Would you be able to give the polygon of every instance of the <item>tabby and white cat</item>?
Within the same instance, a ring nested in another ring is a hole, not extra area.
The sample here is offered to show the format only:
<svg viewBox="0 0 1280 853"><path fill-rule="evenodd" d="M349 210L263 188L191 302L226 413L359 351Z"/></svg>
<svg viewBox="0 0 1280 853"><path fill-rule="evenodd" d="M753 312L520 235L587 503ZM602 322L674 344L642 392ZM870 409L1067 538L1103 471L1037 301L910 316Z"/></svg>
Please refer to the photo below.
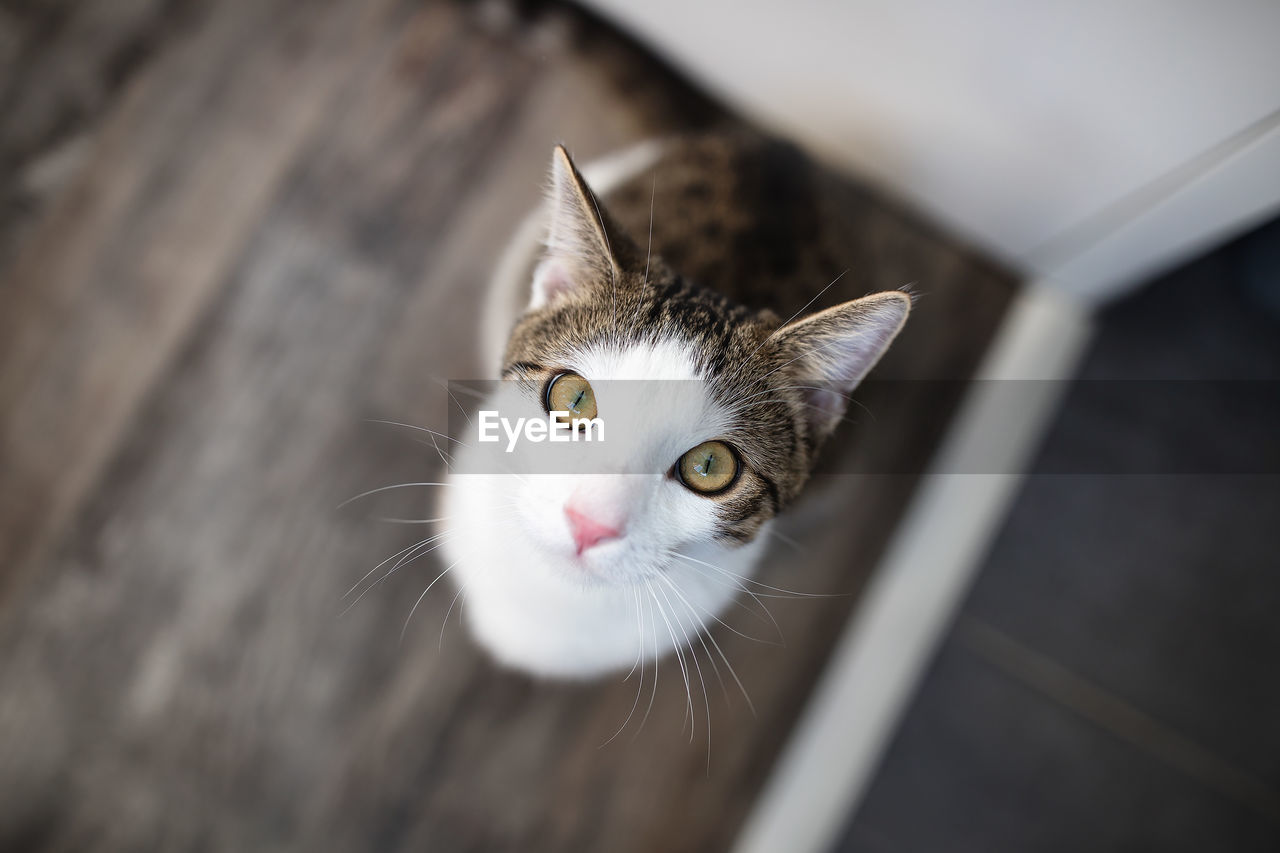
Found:
<svg viewBox="0 0 1280 853"><path fill-rule="evenodd" d="M449 527L443 549L466 598L465 613L476 640L502 663L539 675L586 677L629 667L689 644L739 594L760 558L771 521L795 501L808 479L817 453L844 413L847 397L886 350L905 323L912 301L902 292L882 292L804 314L840 272L840 221L824 188L825 173L786 143L746 133L650 142L587 171L600 194L594 192L562 146L554 151L548 202L537 221L545 236L540 251L517 243L494 280L487 319L508 332L501 361L505 415L547 418L549 410L624 420L630 440L601 442L590 474L479 470L474 443L460 449L440 507ZM623 380L647 380L643 400L625 399Z"/></svg>

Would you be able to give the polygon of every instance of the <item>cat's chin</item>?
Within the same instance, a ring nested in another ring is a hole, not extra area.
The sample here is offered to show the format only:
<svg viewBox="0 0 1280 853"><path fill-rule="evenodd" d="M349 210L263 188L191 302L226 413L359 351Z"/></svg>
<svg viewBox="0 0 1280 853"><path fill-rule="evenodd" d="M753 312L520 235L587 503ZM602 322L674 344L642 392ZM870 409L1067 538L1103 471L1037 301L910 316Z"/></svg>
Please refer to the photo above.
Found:
<svg viewBox="0 0 1280 853"><path fill-rule="evenodd" d="M533 540L518 522L494 532L484 509L493 502L481 483L453 477L441 510L454 525L442 548L455 582L462 586L465 619L474 638L497 662L530 674L560 679L584 679L630 669L641 658L650 661L694 640L702 626L720 615L732 600L740 584L726 575L750 576L763 549L763 537L736 549L706 543L662 564L635 559L624 561L635 565L609 568L610 549L622 549L622 543L606 546L582 560Z"/></svg>

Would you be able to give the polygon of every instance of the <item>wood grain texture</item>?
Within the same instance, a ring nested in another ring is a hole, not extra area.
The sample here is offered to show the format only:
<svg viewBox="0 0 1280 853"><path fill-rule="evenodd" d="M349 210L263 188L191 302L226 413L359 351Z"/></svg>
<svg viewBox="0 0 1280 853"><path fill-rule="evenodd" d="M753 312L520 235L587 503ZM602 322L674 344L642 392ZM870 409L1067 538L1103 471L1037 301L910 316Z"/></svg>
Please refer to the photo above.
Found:
<svg viewBox="0 0 1280 853"><path fill-rule="evenodd" d="M420 515L428 498L407 491L335 512L343 498L383 484L434 479L441 463L412 433L367 423L373 417L441 427L450 404L437 380L479 376L474 338L481 286L502 243L537 196L552 142L567 139L582 160L650 135L734 121L643 53L581 14L552 6L510 15L492 4L251 2L216 3L162 39L84 129L89 152L24 238L0 290L0 573L0 849L581 850L718 850L730 844L915 484L911 476L844 478L826 513L793 530L804 550L780 543L762 582L835 597L765 600L787 645L760 645L723 628L712 632L755 702L753 717L720 662L723 692L703 653L709 712L696 683L696 719L688 725L680 669L664 661L645 727L639 729L654 673L589 685L541 684L494 668L469 645L443 583L426 598L398 640L412 603L443 567L426 559L402 568L342 616L344 591L375 563L418 537L373 515ZM962 377L975 365L1013 290L1012 279L873 195L863 195L885 257L875 281L919 281L927 296L885 369L894 376ZM868 402L876 415L852 426L858 445L915 469L936 443L953 403L901 393ZM770 639L775 629L748 598L727 621L738 630Z"/></svg>

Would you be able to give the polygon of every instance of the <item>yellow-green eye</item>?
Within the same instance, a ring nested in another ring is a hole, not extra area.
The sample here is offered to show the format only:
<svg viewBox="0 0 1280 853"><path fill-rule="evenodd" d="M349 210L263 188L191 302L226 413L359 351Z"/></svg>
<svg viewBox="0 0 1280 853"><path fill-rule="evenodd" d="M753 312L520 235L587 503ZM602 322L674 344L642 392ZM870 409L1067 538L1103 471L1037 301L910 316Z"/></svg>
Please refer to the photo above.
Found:
<svg viewBox="0 0 1280 853"><path fill-rule="evenodd" d="M568 412L568 418L559 418L567 423L575 419L594 419L597 415L597 408L593 390L587 380L577 374L565 373L554 378L548 387L546 405L549 412Z"/></svg>
<svg viewBox="0 0 1280 853"><path fill-rule="evenodd" d="M704 494L712 494L723 490L732 484L738 472L739 464L737 456L733 449L723 442L713 440L701 444L684 453L676 463L676 471L681 482L693 491Z"/></svg>

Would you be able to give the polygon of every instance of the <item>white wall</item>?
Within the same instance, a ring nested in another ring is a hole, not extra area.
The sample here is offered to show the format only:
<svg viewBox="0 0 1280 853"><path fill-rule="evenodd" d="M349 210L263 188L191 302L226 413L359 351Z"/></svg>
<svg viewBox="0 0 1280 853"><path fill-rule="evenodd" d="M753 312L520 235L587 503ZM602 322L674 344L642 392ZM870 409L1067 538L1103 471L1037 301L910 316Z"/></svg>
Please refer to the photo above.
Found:
<svg viewBox="0 0 1280 853"><path fill-rule="evenodd" d="M769 0L763 3L722 0L587 0L600 12L642 38L695 78L749 114L904 195L941 222L1037 277L1056 278L1065 289L1091 296L1109 292L1170 261L1208 234L1226 234L1280 207L1280 162L1252 144L1251 196L1236 204L1228 197L1198 222L1194 203L1176 217L1181 229L1146 235L1134 245L1115 228L1177 198L1186 184L1216 180L1217 167L1178 169L1218 145L1212 157L1233 158L1241 152L1222 141L1262 121L1280 109L1280 3L1275 0L1079 0L1075 2L874 0ZM1172 171L1177 180L1150 194L1141 188ZM1093 253L1093 262L1080 263L1080 253Z"/></svg>

